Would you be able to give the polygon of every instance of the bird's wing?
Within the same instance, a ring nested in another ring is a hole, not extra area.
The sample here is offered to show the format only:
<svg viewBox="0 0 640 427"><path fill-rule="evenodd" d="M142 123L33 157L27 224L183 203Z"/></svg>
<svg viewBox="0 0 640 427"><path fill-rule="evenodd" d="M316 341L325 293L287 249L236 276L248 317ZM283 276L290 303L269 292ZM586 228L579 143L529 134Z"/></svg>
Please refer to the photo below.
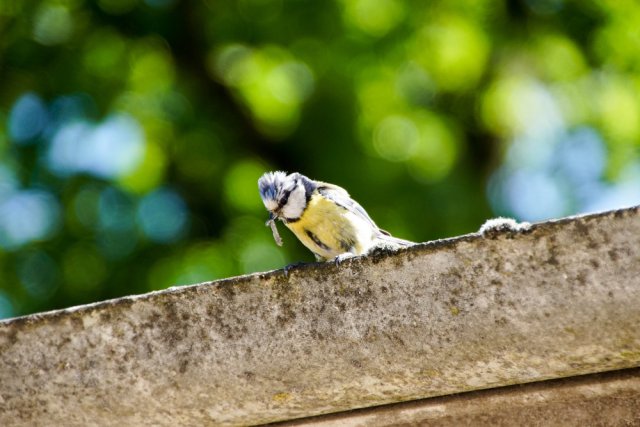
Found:
<svg viewBox="0 0 640 427"><path fill-rule="evenodd" d="M346 190L336 185L322 182L318 182L318 190L321 195L331 200L337 204L354 213L367 221L376 229L383 233L387 233L379 229L379 228L370 217L361 205L351 198Z"/></svg>
<svg viewBox="0 0 640 427"><path fill-rule="evenodd" d="M331 200L337 204L354 213L369 222L374 229L378 231L378 239L382 242L388 243L393 245L406 246L410 246L414 244L414 242L394 237L388 232L378 227L370 217L361 205L351 198L346 190L336 185L321 182L317 182L318 186L317 188L321 195Z"/></svg>

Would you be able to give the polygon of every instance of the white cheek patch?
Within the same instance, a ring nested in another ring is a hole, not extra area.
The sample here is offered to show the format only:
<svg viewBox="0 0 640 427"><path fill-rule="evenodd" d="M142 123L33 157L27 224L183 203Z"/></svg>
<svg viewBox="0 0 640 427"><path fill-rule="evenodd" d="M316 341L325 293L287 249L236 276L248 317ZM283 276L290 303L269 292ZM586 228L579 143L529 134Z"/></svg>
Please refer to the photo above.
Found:
<svg viewBox="0 0 640 427"><path fill-rule="evenodd" d="M272 211L276 209L278 207L278 203L275 200L271 199L263 199L263 202L265 206L268 211Z"/></svg>
<svg viewBox="0 0 640 427"><path fill-rule="evenodd" d="M287 203L283 206L282 211L282 215L286 218L291 218L291 219L300 217L305 208L307 203L306 201L305 190L303 186L297 186L290 194Z"/></svg>

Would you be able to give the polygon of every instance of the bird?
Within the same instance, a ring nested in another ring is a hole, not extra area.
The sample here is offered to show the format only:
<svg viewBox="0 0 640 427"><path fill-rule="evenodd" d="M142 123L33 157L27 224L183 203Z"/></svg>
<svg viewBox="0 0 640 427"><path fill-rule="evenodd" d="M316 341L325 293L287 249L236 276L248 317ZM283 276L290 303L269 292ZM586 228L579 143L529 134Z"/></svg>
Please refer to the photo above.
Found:
<svg viewBox="0 0 640 427"><path fill-rule="evenodd" d="M288 174L282 171L265 172L258 180L259 194L270 216L266 224L271 227L277 245L282 245L275 223L276 219L282 221L294 234L315 256L318 261L335 260L336 264L349 257L366 254L377 247L390 248L406 247L415 244L410 241L394 237L377 226L361 205L351 198L346 190L336 185L313 180L297 172Z"/></svg>

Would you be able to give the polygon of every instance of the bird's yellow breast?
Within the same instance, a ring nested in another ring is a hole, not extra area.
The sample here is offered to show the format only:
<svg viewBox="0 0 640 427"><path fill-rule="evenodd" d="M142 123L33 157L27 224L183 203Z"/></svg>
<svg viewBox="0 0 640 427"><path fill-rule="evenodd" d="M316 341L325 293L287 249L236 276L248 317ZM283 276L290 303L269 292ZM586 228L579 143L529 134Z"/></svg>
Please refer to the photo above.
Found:
<svg viewBox="0 0 640 427"><path fill-rule="evenodd" d="M326 260L348 252L357 255L362 254L367 249L373 236L369 227L361 221L351 212L317 193L314 193L300 219L294 222L286 223L287 227L295 234L298 239L320 259Z"/></svg>

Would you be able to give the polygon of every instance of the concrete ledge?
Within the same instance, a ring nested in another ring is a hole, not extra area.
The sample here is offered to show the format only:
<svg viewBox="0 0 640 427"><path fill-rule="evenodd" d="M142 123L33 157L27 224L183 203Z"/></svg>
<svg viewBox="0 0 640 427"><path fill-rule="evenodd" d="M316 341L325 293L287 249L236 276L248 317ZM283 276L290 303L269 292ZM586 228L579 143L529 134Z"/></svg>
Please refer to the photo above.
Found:
<svg viewBox="0 0 640 427"><path fill-rule="evenodd" d="M526 231L495 231L422 244L394 253L380 253L347 261L337 268L333 263L312 264L291 270L287 278L279 271L241 277L9 320L0 324L0 425L242 425L278 421L481 389L640 366L640 208L634 208L534 225Z"/></svg>
<svg viewBox="0 0 640 427"><path fill-rule="evenodd" d="M476 426L506 427L519 426L558 426L569 427L600 426L640 426L640 368L624 370L496 388L382 406L272 424L273 427L301 426L312 427L332 427L431 426L445 427Z"/></svg>

